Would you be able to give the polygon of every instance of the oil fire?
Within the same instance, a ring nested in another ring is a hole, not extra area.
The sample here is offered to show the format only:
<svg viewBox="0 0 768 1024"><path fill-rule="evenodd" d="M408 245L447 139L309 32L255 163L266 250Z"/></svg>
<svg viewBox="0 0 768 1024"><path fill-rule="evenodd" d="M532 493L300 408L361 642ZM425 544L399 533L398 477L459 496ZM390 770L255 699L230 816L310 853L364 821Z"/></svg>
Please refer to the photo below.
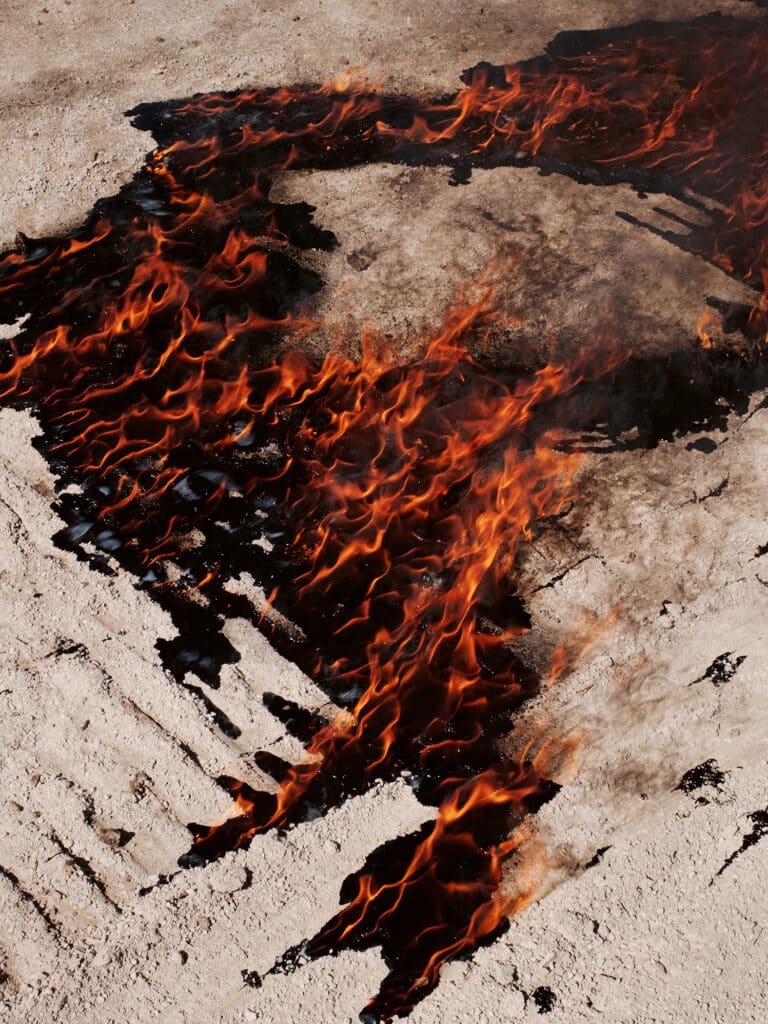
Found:
<svg viewBox="0 0 768 1024"><path fill-rule="evenodd" d="M652 443L658 395L643 392L645 381L681 377L690 393L659 419L659 437L702 423L719 398L741 403L759 378L751 358L766 345L768 102L763 82L768 46L764 23L709 17L692 22L560 35L542 58L503 67L479 66L464 74L465 87L448 99L429 101L388 94L348 76L327 87L243 91L137 108L134 123L152 130L158 143L140 174L115 197L100 201L85 225L66 240L19 238L19 250L0 257L0 322L27 321L1 354L0 394L6 403L34 407L44 425L43 449L63 483L77 482L80 491L62 495L58 508L67 525L59 538L104 571L128 568L172 615L180 636L157 646L174 677L208 703L229 736L238 732L191 677L216 685L220 666L238 657L220 633L224 616L248 616L344 710L330 723L272 694L267 704L307 746L308 758L293 766L262 758L281 780L276 796L228 780L238 811L213 827L192 826L196 841L184 864L199 864L268 830L311 818L379 781L407 775L419 799L437 809L433 824L380 849L345 886L343 909L300 949L305 956L379 944L391 972L363 1014L374 1020L404 1015L437 984L441 965L491 939L531 896L532 886L503 881L505 865L524 879L526 818L554 794L548 747L512 756L505 741L519 706L544 684L515 655L509 643L531 625L513 586L516 555L542 520L558 514L575 498L578 457L564 439L614 419L614 441L635 414L646 429L637 443ZM674 194L707 220L667 237L755 288L754 306L703 313L698 354L686 349L660 368L592 348L567 365L485 367L475 358L489 332L501 330L493 281L468 288L410 365L392 365L376 337L364 337L359 361L333 350L319 366L300 352L303 337L323 329L306 314L306 300L323 282L302 264L301 251L335 245L304 204L282 205L270 199L271 180L290 168L341 168L372 161L446 164L459 184L477 167L532 165L594 185L629 182L641 191ZM267 617L226 585L246 572L263 586L276 613ZM568 656L557 650L548 681L567 671ZM717 341L736 329L745 339L733 348Z"/></svg>

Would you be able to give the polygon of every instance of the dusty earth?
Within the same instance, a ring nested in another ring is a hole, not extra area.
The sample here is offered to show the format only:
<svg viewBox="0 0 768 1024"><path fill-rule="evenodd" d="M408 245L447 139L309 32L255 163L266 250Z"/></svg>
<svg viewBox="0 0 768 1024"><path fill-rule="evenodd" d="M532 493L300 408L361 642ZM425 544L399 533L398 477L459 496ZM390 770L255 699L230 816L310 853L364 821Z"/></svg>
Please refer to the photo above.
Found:
<svg viewBox="0 0 768 1024"><path fill-rule="evenodd" d="M548 1020L741 1024L764 1019L768 1009L767 842L756 842L726 865L768 805L766 638L768 572L758 551L768 542L768 415L756 396L751 413L731 420L707 454L684 438L646 453L612 453L584 459L579 510L537 538L524 555L524 591L540 643L575 646L614 610L616 622L529 716L584 735L577 773L537 818L553 864L543 896L514 920L507 935L466 962L446 967L440 987L412 1012L413 1024ZM280 837L268 835L220 862L166 879L188 844L187 822L216 820L230 803L213 779L224 773L271 785L247 759L259 747L293 761L302 751L265 710L258 696L267 688L315 708L326 698L244 621L227 625L242 660L224 669L217 703L243 730L237 741L225 738L200 705L164 675L154 640L174 633L170 621L124 574L107 580L54 546L53 477L31 443L38 429L29 413L0 412L0 620L2 713L0 863L0 1019L14 1022L353 1021L386 971L377 951L322 959L289 976L270 976L258 990L243 983L243 971L265 972L282 952L316 930L334 913L342 880L381 842L412 829L430 816L405 783L380 788ZM437 93L453 89L464 66L534 56L558 30L707 13L755 13L743 1L497 3L264 2L111 0L4 1L0 101L6 145L0 195L0 248L11 244L18 228L31 235L63 231L135 173L150 142L121 115L134 104L215 89L324 80L360 63L389 87ZM338 252L317 257L326 281L322 312L343 326L365 321L405 338L437 317L460 283L510 244L522 254L519 273L506 285L527 342L570 328L583 335L608 325L635 349L691 337L707 293L737 298L740 290L719 272L614 216L643 204L628 188L588 189L529 170L477 171L468 187L449 188L445 170L382 167L286 176L280 189L318 206L317 219L341 239ZM686 772L711 760L710 771L679 786Z"/></svg>

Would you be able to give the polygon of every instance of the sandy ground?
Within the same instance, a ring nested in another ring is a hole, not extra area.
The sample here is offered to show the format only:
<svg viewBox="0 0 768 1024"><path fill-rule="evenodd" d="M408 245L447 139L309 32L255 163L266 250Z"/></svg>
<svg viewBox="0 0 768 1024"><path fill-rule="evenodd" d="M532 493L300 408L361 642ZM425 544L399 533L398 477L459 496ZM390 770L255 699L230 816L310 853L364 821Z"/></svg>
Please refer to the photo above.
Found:
<svg viewBox="0 0 768 1024"><path fill-rule="evenodd" d="M243 660L225 669L217 701L242 730L239 740L225 739L198 704L165 677L154 649L156 637L173 635L170 622L127 576L105 579L54 547L53 478L30 442L38 427L26 413L0 412L0 624L3 743L0 749L0 1018L13 1022L352 1022L386 971L377 951L321 960L288 977L269 977L258 991L243 984L242 970L264 972L284 950L318 929L336 909L341 881L376 846L430 817L405 784L381 788L281 837L261 836L249 850L159 884L188 844L187 820L213 821L230 803L213 779L226 772L269 787L246 757L260 747L292 760L300 753L258 699L265 688L318 708L326 698L243 621L227 626ZM525 591L536 629L553 643L572 640L619 605L617 624L530 715L586 731L578 773L538 817L554 864L550 892L516 919L504 939L444 971L443 983L412 1013L413 1024L536 1020L536 988L552 989L552 1024L602 1020L623 1024L763 1021L768 1009L767 842L754 844L718 875L768 801L766 649L768 570L755 552L768 541L768 411L760 410L730 423L711 454L686 448L687 438L645 454L612 454L585 461L579 513L539 538L525 555ZM52 0L34 4L6 0L2 8L4 53L0 98L6 148L0 195L0 244L10 244L17 228L30 235L63 231L134 173L150 143L121 116L134 103L218 88L319 80L361 63L391 86L437 92L456 87L458 71L474 63L532 56L559 30L706 13L710 3L590 2L386 4L365 0L317 3ZM338 233L341 249L323 258L325 316L406 332L433 320L460 282L512 239L524 257L508 293L524 315L521 338L574 325L584 335L607 322L652 346L690 335L708 293L737 297L739 290L722 275L614 216L640 202L627 188L588 190L526 170L476 173L468 187L449 188L445 171L377 167L348 173L289 176L280 188L318 206L318 221ZM725 781L688 792L676 788L685 772L713 758ZM737 669L719 686L704 674L726 652ZM752 6L735 0L718 9L743 14ZM363 273L346 259L355 252L371 263Z"/></svg>

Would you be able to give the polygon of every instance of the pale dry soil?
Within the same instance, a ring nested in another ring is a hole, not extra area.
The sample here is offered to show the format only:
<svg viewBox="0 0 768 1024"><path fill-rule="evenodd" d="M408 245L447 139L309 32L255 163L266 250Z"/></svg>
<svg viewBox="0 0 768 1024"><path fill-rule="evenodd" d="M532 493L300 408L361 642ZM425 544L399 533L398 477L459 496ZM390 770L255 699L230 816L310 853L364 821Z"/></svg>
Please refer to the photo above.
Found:
<svg viewBox="0 0 768 1024"><path fill-rule="evenodd" d="M768 840L754 845L718 874L751 828L749 815L768 806L766 635L768 567L756 551L768 541L768 411L731 420L712 454L686 450L686 438L648 453L605 454L584 460L580 501L571 516L541 534L523 554L523 583L535 624L529 654L540 659L561 641L576 651L613 616L613 624L526 717L531 730L581 731L578 769L538 817L551 862L546 894L512 921L508 934L467 962L446 967L440 987L412 1013L414 1024L538 1020L531 992L544 985L554 992L553 1024L603 1020L618 1024L739 1024L766 1019ZM227 811L229 799L213 780L224 772L269 787L247 755L260 747L292 760L301 751L261 705L266 688L330 713L323 695L243 621L227 625L243 660L225 669L216 701L243 730L237 742L223 737L199 704L163 674L154 641L173 632L168 618L122 574L105 579L54 546L53 478L30 443L38 428L28 413L0 412L0 612L2 743L0 750L0 1019L10 1023L352 1022L386 971L377 951L324 959L254 990L243 985L241 970L266 971L283 950L316 931L334 912L342 879L375 847L430 817L404 783L379 788L323 818L156 886L188 844L187 821L212 821ZM365 64L390 87L440 92L456 87L458 70L479 61L532 56L560 29L597 27L647 16L688 16L712 9L701 3L564 2L463 4L148 2L6 2L1 10L4 57L0 98L6 145L0 200L0 240L64 230L134 173L151 141L129 127L121 112L137 102L253 83L269 85L326 79L354 64ZM328 281L319 312L345 330L366 321L403 345L434 325L458 288L502 251L514 256L516 270L502 281L504 302L521 317L508 345L575 344L607 329L635 350L689 339L708 293L737 298L740 290L722 275L614 216L623 209L648 219L650 206L625 188L588 189L531 171L476 172L469 186L451 188L442 170L377 167L346 173L287 176L282 194L311 201L341 243L336 253L314 257ZM676 788L684 771L715 758L726 782L688 795ZM725 652L744 661L722 686L701 676ZM719 9L751 14L751 5L733 1Z"/></svg>

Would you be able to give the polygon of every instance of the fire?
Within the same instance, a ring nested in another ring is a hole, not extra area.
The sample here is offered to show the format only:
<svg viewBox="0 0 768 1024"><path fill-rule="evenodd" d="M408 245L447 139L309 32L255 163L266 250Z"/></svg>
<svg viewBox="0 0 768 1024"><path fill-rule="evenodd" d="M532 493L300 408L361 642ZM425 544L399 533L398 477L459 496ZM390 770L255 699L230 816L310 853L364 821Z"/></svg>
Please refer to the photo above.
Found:
<svg viewBox="0 0 768 1024"><path fill-rule="evenodd" d="M362 337L359 358L334 349L318 364L301 352L305 336L324 332L302 309L322 282L301 260L302 251L334 245L304 205L281 205L270 198L271 179L289 168L334 168L382 160L452 165L458 182L475 166L533 165L597 185L622 181L683 199L708 221L674 240L754 288L755 302L742 318L757 350L766 342L768 106L763 80L768 48L764 24L708 17L696 21L559 37L542 58L506 67L477 66L454 96L436 101L383 93L354 71L325 86L214 94L135 112L138 125L152 128L158 144L133 184L106 201L70 239L21 239L23 250L0 257L0 320L29 318L0 359L0 394L5 402L34 406L44 424L46 453L62 479L82 489L62 496L63 541L109 570L114 561L133 572L174 617L180 637L158 644L166 664L183 686L191 672L215 686L220 665L237 657L220 633L223 616L248 615L325 690L341 711L332 723L273 698L271 708L306 739L307 759L282 771L277 794L261 793L231 779L235 810L213 827L196 826L192 864L248 843L258 833L313 817L377 781L407 775L420 799L437 809L433 826L380 852L345 888L345 907L305 946L310 955L378 943L392 972L366 1012L387 1020L408 1010L437 983L441 965L494 936L535 891L525 818L554 792L546 746L537 758L511 755L507 739L516 710L543 685L514 654L513 642L531 624L515 592L516 556L543 520L558 514L577 496L578 459L563 438L594 423L595 407L582 398L596 379L610 380L623 360L594 342L567 365L485 367L479 356L502 327L494 283L515 271L515 262L493 265L487 278L465 288L439 328L411 345L418 355L407 365L393 364L374 332ZM699 343L713 359L724 321L709 312L699 321ZM228 584L246 573L270 596L254 608ZM548 683L570 670L579 655L557 649Z"/></svg>
<svg viewBox="0 0 768 1024"><path fill-rule="evenodd" d="M380 994L365 1009L372 1019L406 1012L425 989L429 991L436 985L442 964L473 949L499 929L509 915L523 908L533 894L525 888L512 896L502 896L503 862L528 838L520 824L526 812L524 800L539 793L540 780L534 769L521 766L518 770L485 772L457 789L441 806L434 827L418 845L403 869L388 872L395 877L384 880L372 873L362 873L355 878L356 891L347 904L306 947L306 954L316 957L354 943L357 947L380 941L380 933L399 934L398 955L404 966L395 965ZM424 919L426 910L428 923L422 931L414 923ZM513 835L508 839L509 830L518 825Z"/></svg>
<svg viewBox="0 0 768 1024"><path fill-rule="evenodd" d="M282 397L272 387L263 406L277 423L284 402L295 414L291 451L310 453L299 461L293 454L285 465L300 482L289 490L286 519L293 535L288 548L295 573L288 586L296 596L281 603L317 611L342 603L346 610L332 637L338 655L317 662L313 674L330 682L335 693L357 693L345 726L334 723L318 731L309 746L310 760L294 767L281 787L273 813L265 822L243 800L237 845L264 829L287 823L295 816L297 804L310 798L336 775L349 778L394 774L404 768L417 768L421 776L439 772L430 800L453 788L475 759L473 748L487 742L487 715L520 702L524 686L506 645L526 627L513 621L493 636L478 627L478 613L508 587L517 549L540 519L558 512L573 496L578 457L554 450L554 438L536 427L537 412L580 382L587 368L548 366L507 388L485 372L468 353L466 341L486 326L494 308L487 293L482 302L455 310L421 359L406 367L387 367L369 350L359 365L332 353L317 370L307 365L298 384L296 357L288 359L288 372L277 370ZM221 837L217 828L197 840L203 848L216 847ZM233 822L227 822L227 844L233 843Z"/></svg>

